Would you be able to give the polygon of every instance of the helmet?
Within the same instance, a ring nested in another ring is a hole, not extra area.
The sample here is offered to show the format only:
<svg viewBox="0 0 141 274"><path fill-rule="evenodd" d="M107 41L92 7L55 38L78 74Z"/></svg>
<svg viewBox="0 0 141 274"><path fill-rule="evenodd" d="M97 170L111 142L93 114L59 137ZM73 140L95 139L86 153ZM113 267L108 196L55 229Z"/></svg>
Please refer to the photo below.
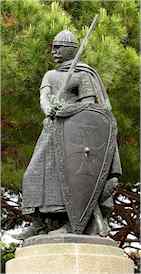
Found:
<svg viewBox="0 0 141 274"><path fill-rule="evenodd" d="M68 47L73 47L77 48L78 47L78 43L73 33L67 30L63 30L65 31L62 31L56 35L53 41L53 45L58 45L56 46L60 45Z"/></svg>

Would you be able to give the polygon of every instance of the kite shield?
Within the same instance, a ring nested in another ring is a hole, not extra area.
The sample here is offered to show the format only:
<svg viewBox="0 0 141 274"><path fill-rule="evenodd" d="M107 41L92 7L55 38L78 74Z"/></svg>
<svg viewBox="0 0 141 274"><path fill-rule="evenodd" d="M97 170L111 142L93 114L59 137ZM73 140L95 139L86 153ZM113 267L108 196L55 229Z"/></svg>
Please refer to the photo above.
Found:
<svg viewBox="0 0 141 274"><path fill-rule="evenodd" d="M84 230L97 203L99 197L104 186L104 184L108 176L116 145L116 123L111 113L106 110L96 107L91 109L89 108L79 112L70 117L65 119L64 124L64 133L65 179L62 188L63 196L66 208L72 228L74 233L82 233Z"/></svg>

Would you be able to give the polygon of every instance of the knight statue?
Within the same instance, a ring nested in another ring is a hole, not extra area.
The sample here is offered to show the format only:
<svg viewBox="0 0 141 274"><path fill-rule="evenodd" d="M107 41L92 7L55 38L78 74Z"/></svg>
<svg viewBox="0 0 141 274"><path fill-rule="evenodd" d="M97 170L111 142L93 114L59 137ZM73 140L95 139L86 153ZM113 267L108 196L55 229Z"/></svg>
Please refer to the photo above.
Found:
<svg viewBox="0 0 141 274"><path fill-rule="evenodd" d="M117 134L117 125L115 120L111 111L101 105L101 95L105 90L102 82L96 70L79 60L76 65L71 77L67 84L65 89L61 88L66 80L67 74L78 50L78 43L74 35L69 30L64 30L56 35L53 41L52 48L52 55L56 64L56 68L45 73L40 88L40 102L41 108L45 115L43 123L43 129L35 147L33 155L24 175L23 182L23 213L32 215L32 224L21 233L20 239L24 239L42 233L48 234L69 233L95 235L107 235L109 229L107 219L111 211L112 205L112 193L118 182L118 178L121 174L121 167L116 138Z"/></svg>

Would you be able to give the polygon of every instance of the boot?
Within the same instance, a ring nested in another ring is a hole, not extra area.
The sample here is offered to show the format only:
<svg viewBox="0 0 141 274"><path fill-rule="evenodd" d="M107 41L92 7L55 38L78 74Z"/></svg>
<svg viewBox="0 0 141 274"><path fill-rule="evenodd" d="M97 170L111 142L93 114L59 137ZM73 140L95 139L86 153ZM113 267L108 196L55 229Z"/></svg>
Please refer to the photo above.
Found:
<svg viewBox="0 0 141 274"><path fill-rule="evenodd" d="M69 223L67 223L62 226L60 228L49 231L48 234L50 236L57 236L61 234L65 234L72 233L71 228Z"/></svg>
<svg viewBox="0 0 141 274"><path fill-rule="evenodd" d="M103 217L100 209L98 205L97 204L97 208L96 206L94 213L93 211L89 224L88 222L88 225L85 231L85 234L92 235L98 235L102 237L107 237L108 235L109 230L108 225L106 222L106 221Z"/></svg>
<svg viewBox="0 0 141 274"><path fill-rule="evenodd" d="M32 219L32 224L30 226L23 229L23 233L22 231L21 233L14 236L13 234L13 236L15 239L20 240L24 240L30 237L41 234L45 234L49 233L45 230L47 230L47 227L45 223L43 223L43 221L40 216L33 216Z"/></svg>

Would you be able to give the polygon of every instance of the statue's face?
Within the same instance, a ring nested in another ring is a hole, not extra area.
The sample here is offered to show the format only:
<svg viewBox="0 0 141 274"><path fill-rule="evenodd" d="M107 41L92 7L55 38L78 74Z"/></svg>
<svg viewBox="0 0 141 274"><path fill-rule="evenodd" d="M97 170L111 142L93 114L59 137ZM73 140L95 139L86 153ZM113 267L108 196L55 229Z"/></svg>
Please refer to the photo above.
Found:
<svg viewBox="0 0 141 274"><path fill-rule="evenodd" d="M52 48L52 55L54 59L54 62L60 64L58 63L62 63L69 60L73 59L75 55L76 49L76 48L64 46L62 45L53 45Z"/></svg>
<svg viewBox="0 0 141 274"><path fill-rule="evenodd" d="M53 45L52 48L52 52L51 52L55 63L62 63L63 62L63 58L62 54L63 50L63 46L57 45Z"/></svg>

